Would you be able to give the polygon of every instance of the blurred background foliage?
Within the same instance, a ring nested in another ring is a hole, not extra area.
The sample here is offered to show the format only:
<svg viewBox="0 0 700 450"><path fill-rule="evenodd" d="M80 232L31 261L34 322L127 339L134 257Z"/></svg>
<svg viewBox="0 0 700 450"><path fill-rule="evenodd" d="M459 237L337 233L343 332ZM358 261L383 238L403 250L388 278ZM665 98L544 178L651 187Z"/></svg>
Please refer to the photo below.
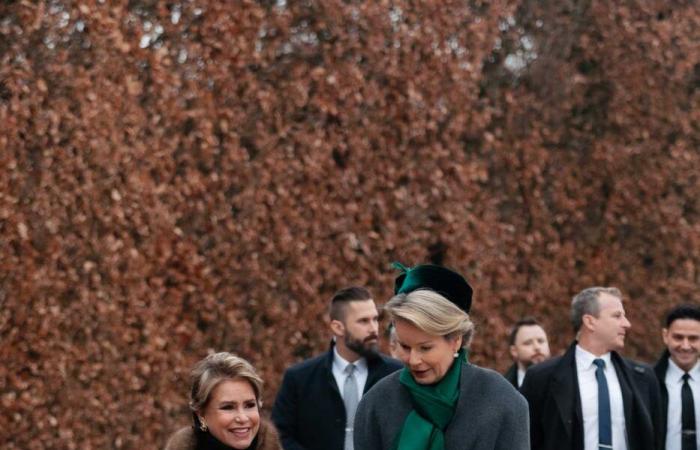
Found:
<svg viewBox="0 0 700 450"><path fill-rule="evenodd" d="M367 285L381 304L390 297L394 275L389 262L446 264L464 273L475 288L474 318L479 326L472 361L501 370L509 364L505 339L510 325L524 314L535 314L550 332L553 350L560 351L573 339L567 316L570 296L591 284L620 286L633 325L625 354L649 362L660 352L659 319L673 303L699 300L700 254L700 7L693 1L605 0L318 1L4 0L0 5L0 428L0 446L5 449L159 449L169 434L189 420L186 405L188 369L210 349L232 351L250 359L266 379L266 407L272 403L284 367L327 348L326 305L334 290L350 284Z"/></svg>

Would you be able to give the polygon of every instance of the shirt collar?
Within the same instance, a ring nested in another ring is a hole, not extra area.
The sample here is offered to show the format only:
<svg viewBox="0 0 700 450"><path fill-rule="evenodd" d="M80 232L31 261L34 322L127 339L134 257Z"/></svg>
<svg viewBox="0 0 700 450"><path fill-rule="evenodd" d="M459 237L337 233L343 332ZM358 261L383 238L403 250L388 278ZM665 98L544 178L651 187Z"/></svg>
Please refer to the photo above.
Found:
<svg viewBox="0 0 700 450"><path fill-rule="evenodd" d="M595 355L582 348L581 346L577 344L575 352L576 360L578 365L585 370L595 369L597 367L592 363L596 359L602 359L605 363L606 368L610 367L611 361L611 356L610 351L604 354L599 356L595 356Z"/></svg>
<svg viewBox="0 0 700 450"><path fill-rule="evenodd" d="M338 352L336 346L334 346L333 349L334 354L333 363L334 368L344 374L346 368L350 363L341 356ZM362 357L353 363L357 369L355 370L363 371L367 370L367 365L366 358Z"/></svg>
<svg viewBox="0 0 700 450"><path fill-rule="evenodd" d="M668 367L667 372L671 377L672 380L677 380L678 382L682 382L682 378L685 372L680 368L676 364L669 356L668 363ZM700 381L700 360L688 371L691 380Z"/></svg>

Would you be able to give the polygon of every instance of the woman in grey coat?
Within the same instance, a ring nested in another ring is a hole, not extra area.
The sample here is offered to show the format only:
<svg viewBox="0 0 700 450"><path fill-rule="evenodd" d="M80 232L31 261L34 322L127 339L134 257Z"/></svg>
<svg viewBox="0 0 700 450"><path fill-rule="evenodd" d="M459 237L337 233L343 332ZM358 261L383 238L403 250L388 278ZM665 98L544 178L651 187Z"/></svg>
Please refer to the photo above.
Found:
<svg viewBox="0 0 700 450"><path fill-rule="evenodd" d="M400 265L403 272L396 280L395 295L385 307L395 327L399 344L399 356L405 365L404 369L386 377L363 396L357 411L354 426L354 448L364 450L526 450L530 449L528 406L523 397L499 373L470 364L465 353L474 329L468 313L471 305L472 289L461 275L444 267L432 265L421 265L409 270Z"/></svg>

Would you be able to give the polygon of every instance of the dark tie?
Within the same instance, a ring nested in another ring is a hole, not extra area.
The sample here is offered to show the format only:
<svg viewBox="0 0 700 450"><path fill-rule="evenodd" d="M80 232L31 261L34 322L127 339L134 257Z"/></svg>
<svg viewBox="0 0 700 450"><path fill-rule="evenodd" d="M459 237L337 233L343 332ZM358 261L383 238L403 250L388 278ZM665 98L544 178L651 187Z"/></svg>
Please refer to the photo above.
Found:
<svg viewBox="0 0 700 450"><path fill-rule="evenodd" d="M688 373L684 373L683 377L683 383L681 391L682 411L682 450L696 450L697 446L696 439L696 427L693 394L688 382L690 377Z"/></svg>
<svg viewBox="0 0 700 450"><path fill-rule="evenodd" d="M598 385L598 408L599 438L599 450L607 450L612 449L612 429L611 420L610 399L607 381L604 373L605 361L599 358L592 362L597 366L595 375Z"/></svg>
<svg viewBox="0 0 700 450"><path fill-rule="evenodd" d="M355 368L354 364L348 364L345 369L346 377L343 388L343 396L346 412L346 422L344 446L344 450L353 450L353 427L355 414L359 400L358 389L357 383L354 374Z"/></svg>

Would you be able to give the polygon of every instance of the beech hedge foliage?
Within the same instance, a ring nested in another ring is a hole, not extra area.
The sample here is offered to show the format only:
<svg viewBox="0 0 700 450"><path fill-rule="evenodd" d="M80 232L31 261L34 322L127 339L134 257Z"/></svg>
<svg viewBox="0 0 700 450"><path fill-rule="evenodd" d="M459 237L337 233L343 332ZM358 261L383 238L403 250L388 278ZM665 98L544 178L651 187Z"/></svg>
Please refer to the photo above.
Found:
<svg viewBox="0 0 700 450"><path fill-rule="evenodd" d="M229 350L250 359L265 379L265 407L270 407L286 366L327 349L326 305L334 290L350 284L367 285L381 304L392 295L393 260L409 265L433 261L462 271L475 288L473 316L478 326L471 361L501 370L509 364L506 341L509 326L522 315L537 315L549 332L553 351L561 352L574 336L567 319L570 296L590 285L615 285L623 291L631 324L625 355L650 362L661 352L660 321L666 309L679 302L700 301L700 8L692 1L514 0L418 1L290 0L6 0L0 4L0 445L4 449L160 449L170 433L187 423L188 370L210 350Z"/></svg>

